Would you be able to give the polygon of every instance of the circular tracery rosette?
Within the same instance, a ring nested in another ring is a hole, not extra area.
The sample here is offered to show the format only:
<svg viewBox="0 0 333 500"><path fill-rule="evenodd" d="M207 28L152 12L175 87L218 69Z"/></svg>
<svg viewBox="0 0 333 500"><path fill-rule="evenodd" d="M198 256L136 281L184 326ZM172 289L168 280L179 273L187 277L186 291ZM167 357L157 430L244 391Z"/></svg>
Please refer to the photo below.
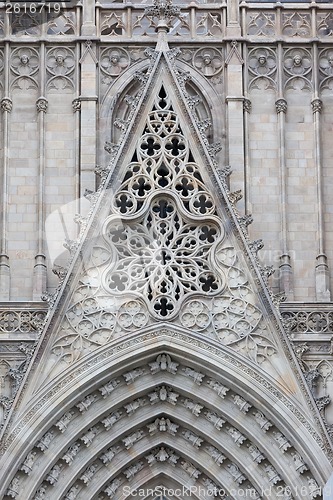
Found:
<svg viewBox="0 0 333 500"><path fill-rule="evenodd" d="M195 220L186 215L179 202L171 194L167 196L158 195L150 198L145 213L133 223L124 221L122 226L112 215L105 223L103 234L110 247L110 251L114 256L114 265L104 271L102 281L106 292L117 295L128 293L144 297L152 315L160 319L174 317L178 312L183 300L194 294L215 295L223 289L225 280L222 272L218 272L215 266L214 254L216 245L223 239L224 231L215 217L208 218L199 214Z"/></svg>
<svg viewBox="0 0 333 500"><path fill-rule="evenodd" d="M121 305L119 310L117 314L117 324L123 329L128 330L139 329L144 327L148 322L148 312L146 307L141 301L137 300L131 300Z"/></svg>
<svg viewBox="0 0 333 500"><path fill-rule="evenodd" d="M211 314L208 308L205 303L199 300L190 300L183 306L182 311L180 315L180 322L185 328L192 329L192 328L198 331L204 330L208 327L211 322Z"/></svg>
<svg viewBox="0 0 333 500"><path fill-rule="evenodd" d="M100 67L102 72L110 76L115 77L119 76L130 64L130 58L128 53L125 49L117 47L118 48L108 48L103 50L101 54L100 61Z"/></svg>

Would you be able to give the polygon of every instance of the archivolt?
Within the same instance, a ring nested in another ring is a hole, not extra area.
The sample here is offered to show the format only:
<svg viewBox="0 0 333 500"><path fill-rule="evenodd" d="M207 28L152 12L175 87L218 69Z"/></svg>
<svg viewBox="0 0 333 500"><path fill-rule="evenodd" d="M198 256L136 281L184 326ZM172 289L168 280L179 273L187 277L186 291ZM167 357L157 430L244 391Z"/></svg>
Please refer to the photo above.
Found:
<svg viewBox="0 0 333 500"><path fill-rule="evenodd" d="M149 67L149 61L145 60L134 64L131 68L128 69L117 79L103 99L100 110L100 147L103 148L105 140L117 143L122 133L122 124L126 125L131 108L136 107L138 103L137 95L140 89L140 82L133 78L135 71L145 73ZM224 117L220 105L220 99L214 91L214 87L210 87L210 91L207 93L207 79L191 67L192 74L191 79L187 84L187 90L190 96L198 96L198 104L195 111L201 121L207 120L211 123L211 127L207 134L209 142L213 142L217 140L217 132L224 128ZM177 62L179 69L183 72L188 72L189 66L180 61Z"/></svg>
<svg viewBox="0 0 333 500"><path fill-rule="evenodd" d="M163 473L185 487L191 485L199 487L224 489L231 498L243 498L245 490L270 491L270 498L281 498L277 495L287 486L293 491L302 487L311 496L316 484L314 477L320 484L324 483L315 462L319 455L316 443L299 424L299 442L295 442L294 422L291 415L288 423L285 408L272 399L245 380L240 372L237 354L233 354L237 368L232 370L227 362L217 366L214 356L186 346L180 347L175 341L170 349L170 338L145 344L134 342L137 347L129 353L130 341L126 342L121 350L113 349L114 359L110 363L105 355L104 367L99 370L91 369L84 383L71 375L71 389L65 383L65 376L58 378L64 389L53 402L52 408L44 408L44 417L34 423L26 424L25 435L18 436L11 455L21 457L15 465L10 463L11 481L4 491L17 490L16 499L103 498L111 497L122 498L125 485L133 489L148 484ZM34 442L30 442L31 435L36 436ZM169 487L168 479L162 483Z"/></svg>

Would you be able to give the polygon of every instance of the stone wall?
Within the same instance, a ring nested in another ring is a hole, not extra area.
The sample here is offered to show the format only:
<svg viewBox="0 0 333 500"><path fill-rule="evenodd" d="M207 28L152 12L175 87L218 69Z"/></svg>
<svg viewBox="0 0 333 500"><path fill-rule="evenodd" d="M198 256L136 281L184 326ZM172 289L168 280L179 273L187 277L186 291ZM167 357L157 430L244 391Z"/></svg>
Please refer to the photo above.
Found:
<svg viewBox="0 0 333 500"><path fill-rule="evenodd" d="M274 265L276 273L270 279L274 292L284 292L288 300L283 310L294 317L293 336L296 346L307 341L311 344L309 362L304 371L314 370L324 357L331 363L330 337L333 333L333 325L328 321L322 352L317 345L319 330L313 332L307 321L304 326L296 312L323 314L330 308L332 279L333 237L332 159L333 11L332 5L324 3L271 4L241 3L231 0L226 3L196 4L183 8L180 17L168 34L170 48L183 50L176 58L179 71L190 72L192 78L187 87L203 125L213 122L206 134L217 152L219 141L223 148L217 155L219 165L231 165L230 187L232 191L242 190L244 196L238 205L240 212L254 215L249 231L252 240L263 238L266 247L258 253L264 265ZM37 331L28 323L28 337L23 337L6 314L14 308L20 316L22 309L34 311L45 310L41 297L45 291L53 293L64 273L79 227L74 221L75 213L86 215L99 180L95 172L95 165L105 165L110 155L104 151L105 141L116 143L135 103L136 81L150 64L145 49L154 49L157 38L153 19L144 16L144 6L118 3L98 5L95 10L93 2L89 0L82 5L70 2L54 10L47 8L40 13L0 11L1 156L2 160L0 196L1 204L0 294L3 326L1 341L34 343ZM316 395L321 397L330 385L326 384Z"/></svg>

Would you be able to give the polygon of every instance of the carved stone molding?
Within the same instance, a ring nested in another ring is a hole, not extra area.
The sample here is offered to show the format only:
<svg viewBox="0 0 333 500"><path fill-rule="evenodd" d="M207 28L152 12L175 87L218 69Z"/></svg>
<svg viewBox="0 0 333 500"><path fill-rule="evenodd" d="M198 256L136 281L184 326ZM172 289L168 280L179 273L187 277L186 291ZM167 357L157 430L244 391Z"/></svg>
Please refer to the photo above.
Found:
<svg viewBox="0 0 333 500"><path fill-rule="evenodd" d="M321 113L323 108L323 104L321 99L315 99L311 101L311 104L313 113Z"/></svg>
<svg viewBox="0 0 333 500"><path fill-rule="evenodd" d="M46 113L47 111L48 105L48 101L46 98L42 97L40 97L36 102L37 113L38 112L42 112Z"/></svg>
<svg viewBox="0 0 333 500"><path fill-rule="evenodd" d="M10 113L12 110L12 105L13 107L12 101L9 97L5 97L1 99L1 104L0 102L1 110L4 112L6 112Z"/></svg>
<svg viewBox="0 0 333 500"><path fill-rule="evenodd" d="M250 113L252 108L252 104L250 100L246 98L245 98L243 102L243 110L248 113Z"/></svg>
<svg viewBox="0 0 333 500"><path fill-rule="evenodd" d="M38 331L38 327L39 323L44 321L47 312L45 308L41 307L34 308L27 305L23 307L18 306L17 308L13 307L8 308L4 307L0 307L0 331L8 333L28 333Z"/></svg>
<svg viewBox="0 0 333 500"><path fill-rule="evenodd" d="M287 102L285 99L281 98L282 99L278 99L275 103L276 110L277 114L282 113L284 113L284 115L287 111Z"/></svg>
<svg viewBox="0 0 333 500"><path fill-rule="evenodd" d="M10 86L12 91L26 91L28 92L32 90L36 91L39 86L38 76L39 68L39 53L38 48L29 46L30 47L19 47L12 50L10 57L10 64L11 82Z"/></svg>
<svg viewBox="0 0 333 500"><path fill-rule="evenodd" d="M73 111L74 113L81 110L81 100L78 98L77 98L72 101L72 105Z"/></svg>
<svg viewBox="0 0 333 500"><path fill-rule="evenodd" d="M248 60L249 82L248 86L249 90L256 89L265 89L276 90L276 77L277 73L276 54L275 49L268 47L256 47L254 48L250 48L248 54Z"/></svg>
<svg viewBox="0 0 333 500"><path fill-rule="evenodd" d="M62 46L55 47L51 47L47 49L46 58L46 71L47 69L46 87L48 92L72 92L74 89L74 81L75 55L74 48Z"/></svg>

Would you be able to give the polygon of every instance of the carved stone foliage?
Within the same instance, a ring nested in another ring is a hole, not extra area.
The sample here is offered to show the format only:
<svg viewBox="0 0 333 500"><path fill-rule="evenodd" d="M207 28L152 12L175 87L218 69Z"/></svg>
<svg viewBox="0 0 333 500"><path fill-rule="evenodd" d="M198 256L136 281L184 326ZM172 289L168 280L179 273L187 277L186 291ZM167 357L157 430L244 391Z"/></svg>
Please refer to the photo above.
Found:
<svg viewBox="0 0 333 500"><path fill-rule="evenodd" d="M4 422L7 418L17 392L23 379L34 351L35 346L33 342L22 342L12 345L0 345L0 428L2 427ZM3 330L4 332L11 333L15 332L19 333L20 330L14 328L20 326L11 322L10 325L5 322L5 326L10 326L14 330ZM30 327L21 332L31 333L31 324Z"/></svg>
<svg viewBox="0 0 333 500"><path fill-rule="evenodd" d="M29 47L18 47L12 51L10 58L11 88L14 91L24 91L37 90L38 88L39 53L37 48Z"/></svg>
<svg viewBox="0 0 333 500"><path fill-rule="evenodd" d="M143 36L156 36L156 29L161 16L168 27L170 35L188 35L190 31L189 24L189 14L185 12L180 13L179 8L170 5L170 7L164 8L165 12L160 11L158 7L147 8L141 12L140 11L132 12L133 34Z"/></svg>
<svg viewBox="0 0 333 500"><path fill-rule="evenodd" d="M166 25L172 26L172 21L180 16L180 11L179 7L174 6L172 0L167 0L166 2L158 0L154 0L153 5L145 8L144 14L152 21L154 20L156 23L156 27L160 23Z"/></svg>
<svg viewBox="0 0 333 500"><path fill-rule="evenodd" d="M54 12L47 12L47 34L60 36L77 34L76 23L76 10L71 10L66 8L66 10L60 13Z"/></svg>
<svg viewBox="0 0 333 500"><path fill-rule="evenodd" d="M275 50L267 47L262 47L258 48L249 49L248 57L249 79L249 90L256 89L269 89L276 90L276 75L277 71L276 64L276 55Z"/></svg>
<svg viewBox="0 0 333 500"><path fill-rule="evenodd" d="M291 48L286 50L284 54L284 85L286 90L312 90L312 55L310 51L303 48L298 47L296 48Z"/></svg>
<svg viewBox="0 0 333 500"><path fill-rule="evenodd" d="M276 16L275 12L269 11L252 11L247 14L247 35L264 36L274 36L276 28Z"/></svg>
<svg viewBox="0 0 333 500"><path fill-rule="evenodd" d="M50 92L56 92L60 91L65 92L71 92L74 88L74 80L75 58L74 49L68 47L60 46L47 49L46 59L47 79L47 90Z"/></svg>

